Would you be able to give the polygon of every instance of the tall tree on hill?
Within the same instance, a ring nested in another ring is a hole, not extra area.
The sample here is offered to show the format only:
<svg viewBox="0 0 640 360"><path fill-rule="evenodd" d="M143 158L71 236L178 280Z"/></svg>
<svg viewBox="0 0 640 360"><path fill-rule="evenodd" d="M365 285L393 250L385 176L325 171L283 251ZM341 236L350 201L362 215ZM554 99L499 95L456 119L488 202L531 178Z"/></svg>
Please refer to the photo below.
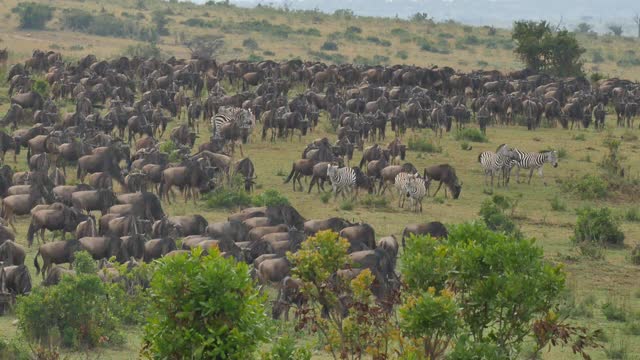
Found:
<svg viewBox="0 0 640 360"><path fill-rule="evenodd" d="M528 68L538 72L545 72L561 76L577 76L583 74L581 57L585 50L578 42L574 34L566 30L553 30L546 21L537 22L533 21L518 21L514 23L512 35L513 40L518 44L514 51L521 60L525 63Z"/></svg>

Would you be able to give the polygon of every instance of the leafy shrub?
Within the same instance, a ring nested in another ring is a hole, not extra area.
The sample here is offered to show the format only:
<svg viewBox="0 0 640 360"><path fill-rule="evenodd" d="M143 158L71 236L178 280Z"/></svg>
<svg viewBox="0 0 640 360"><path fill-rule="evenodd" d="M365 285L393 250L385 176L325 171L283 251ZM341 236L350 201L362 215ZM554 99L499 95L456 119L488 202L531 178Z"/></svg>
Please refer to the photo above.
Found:
<svg viewBox="0 0 640 360"><path fill-rule="evenodd" d="M243 40L242 46L250 50L255 50L259 48L259 46L256 40L252 38L247 38Z"/></svg>
<svg viewBox="0 0 640 360"><path fill-rule="evenodd" d="M169 30L167 27L169 21L166 16L169 15L170 9L168 11L158 10L153 11L151 20L155 27L155 29L159 35L164 36L169 35Z"/></svg>
<svg viewBox="0 0 640 360"><path fill-rule="evenodd" d="M29 341L50 344L56 331L59 335L63 346L75 348L94 347L103 343L115 343L122 342L123 338L117 329L120 321L115 315L115 307L119 305L111 301L107 288L95 273L83 273L83 271L95 270L95 265L91 268L92 258L87 252L76 252L76 264L81 264L76 276L65 276L58 285L50 287L36 287L29 296L18 298L16 311L21 331Z"/></svg>
<svg viewBox="0 0 640 360"><path fill-rule="evenodd" d="M605 259L605 250L602 244L585 241L576 244L578 252L582 256L592 260L601 260Z"/></svg>
<svg viewBox="0 0 640 360"><path fill-rule="evenodd" d="M290 205L289 201L286 196L283 195L274 189L268 189L262 193L253 197L252 202L254 206L271 206Z"/></svg>
<svg viewBox="0 0 640 360"><path fill-rule="evenodd" d="M166 257L159 261L151 282L150 297L151 315L145 329L143 354L150 357L169 358L251 358L259 343L267 339L267 318L265 312L265 296L260 294L249 274L248 264L237 262L232 258L225 258L215 249L204 257L201 249L194 249L189 257L185 253L174 257Z"/></svg>
<svg viewBox="0 0 640 360"><path fill-rule="evenodd" d="M35 3L36 2L23 2L12 8L12 12L18 14L20 23L19 27L23 29L30 29L41 30L45 28L46 23L52 19L53 17L54 8L48 5Z"/></svg>
<svg viewBox="0 0 640 360"><path fill-rule="evenodd" d="M49 86L48 82L43 79L39 79L35 80L32 86L33 91L34 91L40 94L43 98L47 98L49 95Z"/></svg>
<svg viewBox="0 0 640 360"><path fill-rule="evenodd" d="M600 49L596 49L598 50L594 50L592 56L592 62L597 64L602 63L606 60L605 59Z"/></svg>
<svg viewBox="0 0 640 360"><path fill-rule="evenodd" d="M576 134L573 136L573 140L580 141L585 141L586 139L586 137L584 133L578 133L580 134Z"/></svg>
<svg viewBox="0 0 640 360"><path fill-rule="evenodd" d="M610 301L606 301L602 306L602 312L605 317L608 321L614 321L625 322L627 317L627 311L623 307L616 304Z"/></svg>
<svg viewBox="0 0 640 360"><path fill-rule="evenodd" d="M566 149L564 148L559 148L557 151L557 155L558 159L566 159L568 155L568 153Z"/></svg>
<svg viewBox="0 0 640 360"><path fill-rule="evenodd" d="M622 56L616 63L618 66L623 67L629 67L640 66L640 58L634 53L627 51Z"/></svg>
<svg viewBox="0 0 640 360"><path fill-rule="evenodd" d="M488 62L483 60L479 60L478 62L477 60L477 64L478 66L483 68L488 66L489 64Z"/></svg>
<svg viewBox="0 0 640 360"><path fill-rule="evenodd" d="M266 56L275 56L275 53L273 51L267 50L263 52L263 55Z"/></svg>
<svg viewBox="0 0 640 360"><path fill-rule="evenodd" d="M322 60L331 62L337 64L339 64L347 62L347 57L342 54L337 53L335 54L330 54L320 51L308 51L309 55L318 60Z"/></svg>
<svg viewBox="0 0 640 360"><path fill-rule="evenodd" d="M464 140L474 142L488 142L488 138L477 129L475 128L465 128L460 131L457 131L455 135L455 139L461 141L459 140Z"/></svg>
<svg viewBox="0 0 640 360"><path fill-rule="evenodd" d="M343 200L340 205L340 209L344 211L352 211L354 207L354 202L351 200Z"/></svg>
<svg viewBox="0 0 640 360"><path fill-rule="evenodd" d="M609 208L604 208L596 209L588 207L578 210L578 217L572 240L577 243L587 242L591 243L611 245L622 245L624 241L624 234L619 228L618 222L613 216Z"/></svg>
<svg viewBox="0 0 640 360"><path fill-rule="evenodd" d="M632 263L636 265L640 265L640 245L637 244L632 250L631 252L630 259Z"/></svg>
<svg viewBox="0 0 640 360"><path fill-rule="evenodd" d="M491 199L487 199L482 203L479 214L488 228L494 231L499 231L520 238L522 234L512 219L510 214L507 214L507 210L514 211L517 202L507 197L500 195L493 195Z"/></svg>
<svg viewBox="0 0 640 360"><path fill-rule="evenodd" d="M478 222L450 226L448 238L436 239L427 236L413 237L408 242L399 264L409 298L400 310L403 328L418 344L429 344L431 335L446 344L446 340L455 337L458 344L449 358L458 359L488 359L519 358L518 353L522 351L521 342L531 333L535 320L547 316L559 301L565 280L561 267L550 265L544 258L542 249L531 240L526 240L495 232ZM496 356L498 349L507 352L510 356ZM455 284L455 293L450 290L449 284ZM485 356L477 356L486 352L488 348L493 349ZM508 309L519 308L517 315ZM490 334L484 332L485 329L492 329Z"/></svg>
<svg viewBox="0 0 640 360"><path fill-rule="evenodd" d="M640 222L640 209L636 207L632 207L632 208L627 209L624 214L624 217L625 221L632 222Z"/></svg>
<svg viewBox="0 0 640 360"><path fill-rule="evenodd" d="M31 360L32 358L31 354L29 351L28 346L14 337L10 339L4 338L0 338L0 358L4 359L21 360Z"/></svg>
<svg viewBox="0 0 640 360"><path fill-rule="evenodd" d="M182 24L190 27L211 28L215 28L220 26L222 22L217 19L212 20L208 20L208 21L201 18L190 18L182 22Z"/></svg>
<svg viewBox="0 0 640 360"><path fill-rule="evenodd" d="M325 41L321 47L321 50L332 51L336 51L338 50L338 46L336 42L330 41Z"/></svg>
<svg viewBox="0 0 640 360"><path fill-rule="evenodd" d="M408 140L408 149L414 151L424 152L429 153L442 153L442 147L437 145L425 138L419 138L413 137Z"/></svg>
<svg viewBox="0 0 640 360"><path fill-rule="evenodd" d="M72 30L86 30L91 25L94 20L93 16L90 12L80 9L64 9L62 15L61 21L64 28Z"/></svg>
<svg viewBox="0 0 640 360"><path fill-rule="evenodd" d="M566 203L557 195L549 201L552 209L554 211L566 211L567 208Z"/></svg>
<svg viewBox="0 0 640 360"><path fill-rule="evenodd" d="M251 196L242 189L238 188L218 187L214 191L209 193L204 197L205 205L211 209L222 208L231 209L249 206L252 202Z"/></svg>
<svg viewBox="0 0 640 360"><path fill-rule="evenodd" d="M407 51L403 50L401 50L396 53L396 55L397 57L403 60L406 60L408 58L408 54Z"/></svg>
<svg viewBox="0 0 640 360"><path fill-rule="evenodd" d="M477 36L473 35L465 35L462 40L463 43L469 45L477 45L481 43L481 41Z"/></svg>
<svg viewBox="0 0 640 360"><path fill-rule="evenodd" d="M308 348L297 347L294 339L288 336L282 336L275 341L270 352L261 354L262 360L311 360L312 354Z"/></svg>
<svg viewBox="0 0 640 360"><path fill-rule="evenodd" d="M264 60L265 59L261 56L256 54L250 54L247 59L250 62L259 62Z"/></svg>
<svg viewBox="0 0 640 360"><path fill-rule="evenodd" d="M360 34L362 33L362 29L360 27L354 26L349 26L345 31L345 33Z"/></svg>
<svg viewBox="0 0 640 360"><path fill-rule="evenodd" d="M460 144L460 148L465 151L472 150L472 145L468 143L470 142L464 141L463 140Z"/></svg>
<svg viewBox="0 0 640 360"><path fill-rule="evenodd" d="M463 31L466 33L471 33L473 30L474 29L470 26L463 26Z"/></svg>
<svg viewBox="0 0 640 360"><path fill-rule="evenodd" d="M389 205L389 201L386 197L377 195L369 194L367 194L361 201L362 205L368 208L387 208Z"/></svg>
<svg viewBox="0 0 640 360"><path fill-rule="evenodd" d="M570 178L562 182L562 186L563 190L574 193L583 200L587 200L602 199L607 197L609 193L607 184L601 177L590 174L586 174L581 178Z"/></svg>
<svg viewBox="0 0 640 360"><path fill-rule="evenodd" d="M327 204L331 198L332 194L329 192L324 192L320 194L320 199L323 204Z"/></svg>

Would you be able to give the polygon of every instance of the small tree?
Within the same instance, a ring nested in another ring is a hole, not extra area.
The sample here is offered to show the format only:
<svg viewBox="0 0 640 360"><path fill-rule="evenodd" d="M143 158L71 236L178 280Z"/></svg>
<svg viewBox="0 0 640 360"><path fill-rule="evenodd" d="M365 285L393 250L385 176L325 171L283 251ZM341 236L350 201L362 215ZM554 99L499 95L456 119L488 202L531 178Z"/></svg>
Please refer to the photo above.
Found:
<svg viewBox="0 0 640 360"><path fill-rule="evenodd" d="M26 2L24 3L20 3L12 9L12 12L18 14L20 22L19 27L23 29L30 29L41 30L45 28L46 23L52 19L53 17L54 8L48 5L31 2Z"/></svg>
<svg viewBox="0 0 640 360"><path fill-rule="evenodd" d="M414 237L408 242L401 263L401 271L406 283L408 297L400 311L403 334L422 345L418 348L422 355L415 358L438 359L449 358L455 359L486 358L496 359L509 358L518 358L524 343L531 335L535 335L542 345L575 342L571 344L573 351L584 354L584 349L593 343L584 340L586 330L571 328L566 333L544 329L534 334L534 324L552 324L564 329L568 328L553 314L566 278L560 267L545 263L541 247L536 247L533 240L519 239L506 234L493 232L479 222L452 226L447 239L434 239L430 237ZM446 354L447 347L454 343L456 347ZM564 336L567 341L556 341Z"/></svg>
<svg viewBox="0 0 640 360"><path fill-rule="evenodd" d="M581 33L588 33L592 31L593 30L593 26L590 24L583 22L581 23L579 23L576 27L576 32Z"/></svg>
<svg viewBox="0 0 640 360"><path fill-rule="evenodd" d="M161 10L157 10L152 13L152 21L159 36L165 36L169 35L169 31L167 27L169 21L166 16L166 12Z"/></svg>
<svg viewBox="0 0 640 360"><path fill-rule="evenodd" d="M190 50L192 58L206 59L210 59L215 57L222 49L224 45L224 40L222 36L214 35L203 35L201 36L197 36L189 40L185 41L184 45Z"/></svg>
<svg viewBox="0 0 640 360"><path fill-rule="evenodd" d="M516 21L514 25L512 36L517 45L514 51L521 60L526 64L528 68L537 71L544 71L552 73L559 76L573 76L582 75L582 63L580 59L585 50L579 44L574 35L566 30L556 31L554 32L546 21L537 22L533 21Z"/></svg>
<svg viewBox="0 0 640 360"><path fill-rule="evenodd" d="M621 36L623 32L623 29L621 25L613 24L611 24L606 27L611 31L611 33L616 36Z"/></svg>
<svg viewBox="0 0 640 360"><path fill-rule="evenodd" d="M151 283L151 315L145 331L143 355L149 358L241 359L252 358L258 344L267 338L267 318L265 312L265 296L260 294L249 274L248 264L236 263L234 259L226 259L216 250L212 250L209 255L203 256L201 249L195 249L190 255L182 254L174 257L164 258L159 262Z"/></svg>

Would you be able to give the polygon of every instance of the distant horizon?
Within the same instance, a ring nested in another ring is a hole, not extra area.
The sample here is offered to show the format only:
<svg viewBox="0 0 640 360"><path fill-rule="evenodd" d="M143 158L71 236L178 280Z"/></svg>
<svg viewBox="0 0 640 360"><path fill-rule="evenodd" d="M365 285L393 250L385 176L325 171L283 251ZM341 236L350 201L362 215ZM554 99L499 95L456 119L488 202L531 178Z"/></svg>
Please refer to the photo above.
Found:
<svg viewBox="0 0 640 360"><path fill-rule="evenodd" d="M636 36L638 31L632 18L635 13L640 13L640 2L629 0L621 0L590 2L586 4L580 0L540 0L533 2L525 0L346 0L299 0L295 1L283 0L266 1L258 0L230 0L232 4L242 7L254 7L258 5L265 5L282 8L286 6L295 10L318 10L325 13L332 13L339 9L351 9L355 15L390 18L397 17L406 19L417 12L425 12L436 21L452 20L469 25L482 26L493 26L501 28L511 28L514 21L521 20L546 20L553 24L572 30L582 21L591 24L595 32L604 33L608 32L607 26L611 24L622 25L625 36ZM202 4L208 0L191 0L191 2Z"/></svg>

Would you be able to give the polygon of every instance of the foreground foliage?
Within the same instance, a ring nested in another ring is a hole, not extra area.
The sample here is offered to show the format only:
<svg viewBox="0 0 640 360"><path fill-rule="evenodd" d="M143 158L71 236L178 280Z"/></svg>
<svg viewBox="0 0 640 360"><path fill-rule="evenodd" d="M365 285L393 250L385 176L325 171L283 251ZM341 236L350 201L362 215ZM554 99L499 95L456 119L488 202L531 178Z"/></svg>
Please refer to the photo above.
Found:
<svg viewBox="0 0 640 360"><path fill-rule="evenodd" d="M260 295L249 274L249 269L247 264L222 257L217 250L204 257L200 249L195 249L189 256L185 254L164 258L158 262L151 284L151 313L149 321L145 329L144 346L142 353L145 357L155 359L199 358L216 359L222 358L235 359L251 358L260 342L266 340L267 330L267 318L265 314L265 297Z"/></svg>

